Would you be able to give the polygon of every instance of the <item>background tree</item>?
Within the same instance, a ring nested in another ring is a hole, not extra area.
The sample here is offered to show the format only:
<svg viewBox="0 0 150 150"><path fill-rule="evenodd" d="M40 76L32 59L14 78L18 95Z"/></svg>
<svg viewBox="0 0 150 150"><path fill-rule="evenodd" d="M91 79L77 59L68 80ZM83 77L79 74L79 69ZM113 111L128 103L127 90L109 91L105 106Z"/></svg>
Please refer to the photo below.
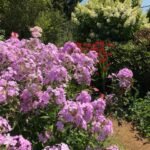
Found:
<svg viewBox="0 0 150 150"><path fill-rule="evenodd" d="M39 0L14 0L0 0L0 18L1 22L0 23L0 27L5 30L6 34L6 37L8 37L12 31L18 32L20 35L20 37L29 37L29 27L34 26L34 22L36 18L41 11L45 9L47 9L49 1Z"/></svg>
<svg viewBox="0 0 150 150"><path fill-rule="evenodd" d="M43 28L44 32L44 42L50 41L56 43L61 43L65 41L63 40L70 39L71 34L70 27L71 24L69 20L72 12L77 3L81 1L82 0L30 0L0 0L0 29L4 29L6 34L6 38L9 37L11 32L13 31L19 33L21 39L22 38L26 38L30 37L30 35L29 28L35 26L35 25L39 25Z"/></svg>
<svg viewBox="0 0 150 150"><path fill-rule="evenodd" d="M131 5L131 0L124 0L124 2L120 2L119 0L89 0L87 4L85 5L77 5L75 11L72 15L72 19L76 26L76 33L77 40L82 41L87 41L104 40L108 39L114 41L127 41L131 39L132 39L134 33L140 29L146 27L150 27L150 24L148 23L148 19L139 6L133 7Z"/></svg>
<svg viewBox="0 0 150 150"><path fill-rule="evenodd" d="M76 6L78 2L82 2L84 0L59 0L55 1L57 0L52 0L52 4L54 9L59 10L63 13L65 13L66 16L70 19L71 19L71 14L74 10L74 9Z"/></svg>

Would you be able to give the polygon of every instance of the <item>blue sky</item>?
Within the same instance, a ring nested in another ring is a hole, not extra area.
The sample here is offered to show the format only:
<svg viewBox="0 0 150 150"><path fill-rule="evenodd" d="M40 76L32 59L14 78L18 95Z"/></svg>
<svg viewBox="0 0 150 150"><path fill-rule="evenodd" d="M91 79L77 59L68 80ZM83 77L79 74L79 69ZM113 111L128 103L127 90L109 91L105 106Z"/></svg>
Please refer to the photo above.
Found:
<svg viewBox="0 0 150 150"><path fill-rule="evenodd" d="M142 6L150 5L150 0L143 0ZM150 7L145 7L147 8L143 8L144 11L147 11ZM89 0L83 0L82 4L83 3L84 3Z"/></svg>
<svg viewBox="0 0 150 150"><path fill-rule="evenodd" d="M143 0L143 2L142 6L150 5L150 0ZM143 8L144 10L145 11L149 9L150 7L146 7L148 8Z"/></svg>

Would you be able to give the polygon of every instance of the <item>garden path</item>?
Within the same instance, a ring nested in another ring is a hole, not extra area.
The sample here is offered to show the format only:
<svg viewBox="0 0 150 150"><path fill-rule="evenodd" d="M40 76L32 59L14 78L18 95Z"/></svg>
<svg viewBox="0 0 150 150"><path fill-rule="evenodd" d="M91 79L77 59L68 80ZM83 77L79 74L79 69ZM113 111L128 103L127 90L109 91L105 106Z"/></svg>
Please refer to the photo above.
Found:
<svg viewBox="0 0 150 150"><path fill-rule="evenodd" d="M121 126L119 126L116 120L113 120L114 130L114 135L113 135L115 139L120 146L121 144L123 148L121 149L126 150L150 150L150 140L149 142L145 139L139 138L138 134L137 134L138 132L134 130L133 131L133 127L131 123L123 122Z"/></svg>

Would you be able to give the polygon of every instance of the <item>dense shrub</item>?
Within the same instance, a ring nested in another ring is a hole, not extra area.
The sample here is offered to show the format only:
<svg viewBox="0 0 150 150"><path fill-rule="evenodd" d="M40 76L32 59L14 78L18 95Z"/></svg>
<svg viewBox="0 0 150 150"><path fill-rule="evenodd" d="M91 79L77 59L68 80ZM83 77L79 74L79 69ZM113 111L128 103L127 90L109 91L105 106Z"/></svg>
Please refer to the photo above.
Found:
<svg viewBox="0 0 150 150"><path fill-rule="evenodd" d="M105 100L99 97L94 100L89 93L90 93L90 84L92 79L91 77L96 70L95 66L97 62L97 53L92 51L86 54L82 53L75 43L69 42L65 43L63 47L59 48L51 43L45 44L40 41L38 37L41 37L42 29L36 26L36 27L29 29L32 33L33 38L19 40L17 34L12 34L12 37L6 41L0 42L0 54L1 58L0 67L0 140L0 148L5 147L9 150L31 150L31 147L36 150L40 150L47 146L44 150L51 149L63 149L64 146L66 150L70 149L74 150L90 148L95 149L95 145L103 149L103 142L113 131L112 126L112 122L104 116L104 112L106 104ZM110 147L108 150L112 149L114 147Z"/></svg>
<svg viewBox="0 0 150 150"><path fill-rule="evenodd" d="M143 136L149 138L150 140L150 120L149 122L150 118L150 95L149 95L150 93L149 93L143 98L138 98L134 99L133 104L134 105L130 105L130 109L131 113L130 118L135 126L140 132Z"/></svg>
<svg viewBox="0 0 150 150"><path fill-rule="evenodd" d="M106 114L116 117L120 122L123 119L127 119L130 114L129 107L133 102L133 97L132 97L130 92L133 87L133 73L130 69L126 68L124 68L119 71L120 72L113 73L108 76L109 79L111 79L110 89L111 89L109 93L105 96L107 104Z"/></svg>
<svg viewBox="0 0 150 150"><path fill-rule="evenodd" d="M72 15L72 19L75 24L76 24L77 28L76 37L77 35L78 40L83 41L88 41L103 40L108 39L118 41L127 41L132 38L134 32L138 30L143 27L149 27L150 25L148 22L148 18L146 18L146 14L142 13L142 11L138 4L136 7L132 7L131 2L131 0L126 0L122 2L118 1L102 0L89 0L89 2L88 3L84 5L78 4L76 8L75 7L75 11Z"/></svg>
<svg viewBox="0 0 150 150"><path fill-rule="evenodd" d="M130 68L133 71L134 77L137 81L135 85L140 91L140 95L142 95L142 96L146 94L146 92L150 90L149 88L150 80L150 53L148 44L147 46L143 44L134 44L133 40L129 42L125 43L116 43L116 47L112 49L111 50L112 56L110 61L112 62L110 70L110 72L116 72L119 68L126 67ZM139 83L139 87L138 85Z"/></svg>
<svg viewBox="0 0 150 150"><path fill-rule="evenodd" d="M57 10L47 10L39 13L37 18L35 20L35 24L43 28L43 33L42 40L47 43L50 41L58 45L60 45L67 41L72 39L72 32L71 34L72 29L71 22L67 20L67 18Z"/></svg>
<svg viewBox="0 0 150 150"><path fill-rule="evenodd" d="M42 10L47 9L46 5L48 5L48 1L40 0L23 0L19 1L7 0L0 0L0 20L1 20L0 24L1 28L5 30L6 32L6 37L9 37L11 32L14 32L12 31L19 33L20 37L28 37L30 36L29 27L34 25L34 23L35 19Z"/></svg>

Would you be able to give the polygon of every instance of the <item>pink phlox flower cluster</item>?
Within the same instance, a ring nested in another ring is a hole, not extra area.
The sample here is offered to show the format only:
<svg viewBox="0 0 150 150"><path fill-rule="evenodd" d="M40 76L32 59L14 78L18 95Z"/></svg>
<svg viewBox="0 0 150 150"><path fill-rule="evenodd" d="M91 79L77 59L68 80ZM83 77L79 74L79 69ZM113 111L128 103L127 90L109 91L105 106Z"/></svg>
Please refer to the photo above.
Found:
<svg viewBox="0 0 150 150"><path fill-rule="evenodd" d="M42 36L42 32L43 32L42 28L38 26L34 26L36 27L30 28L30 31L32 35L34 38L38 38Z"/></svg>
<svg viewBox="0 0 150 150"><path fill-rule="evenodd" d="M10 132L12 129L7 120L0 116L0 146L6 146L7 150L30 150L32 149L31 144L28 140L24 139L21 135L17 136L11 136L7 133Z"/></svg>
<svg viewBox="0 0 150 150"><path fill-rule="evenodd" d="M121 88L124 88L129 89L131 85L132 81L133 73L130 69L126 68L121 69L118 73L117 76L119 80L119 84Z"/></svg>
<svg viewBox="0 0 150 150"><path fill-rule="evenodd" d="M116 73L113 73L107 77L110 78L118 80L119 86L121 88L125 89L129 89L131 86L132 82L133 74L132 70L131 70L127 68L122 68L124 69L119 70L119 72L115 74Z"/></svg>
<svg viewBox="0 0 150 150"><path fill-rule="evenodd" d="M12 130L12 129L7 120L0 116L0 134L5 133L6 133Z"/></svg>
<svg viewBox="0 0 150 150"><path fill-rule="evenodd" d="M59 115L59 120L56 125L58 130L62 131L64 128L65 124L70 123L72 123L79 128L81 128L85 130L87 130L87 132L91 132L96 135L98 140L102 141L106 138L113 133L113 131L112 122L104 117L104 112L106 105L105 100L104 100L100 98L96 100L92 101L91 102L91 97L88 93L87 91L83 91L76 97L76 101L66 101L66 102L64 106L60 111L58 115Z"/></svg>
<svg viewBox="0 0 150 150"><path fill-rule="evenodd" d="M17 82L15 86L19 85L21 101L21 110L25 110L23 111L26 112L39 108L39 105L43 107L47 105L49 100L51 96L49 98L47 91L43 91L43 87L45 89L50 85L54 89L61 88L65 88L70 80L75 79L78 84L90 85L92 74L96 71L95 67L96 63L97 55L95 52L90 52L87 54L83 54L74 42L66 42L62 48L57 48L54 44L50 43L46 45L37 38L32 38L28 40L24 39L20 40L17 38L12 38L0 43L0 59L2 60L0 63L0 72L1 70L0 79L2 79L10 82L12 81ZM18 94L17 87L13 87L15 91L11 90L7 91L4 87L0 87L0 95L2 98L2 102L6 101L7 93L12 96L13 95ZM36 93L32 92L28 89L32 84L36 84L40 89ZM57 101L65 101L65 95L61 92L64 97L59 100L55 100L59 103L61 103ZM37 28L30 30L37 32L37 31L41 32L41 30ZM30 97L27 99L22 95L27 95ZM44 96L46 100L42 100ZM55 95L57 93L54 91Z"/></svg>
<svg viewBox="0 0 150 150"><path fill-rule="evenodd" d="M1 104L6 103L7 103L7 101L9 98L10 97L18 96L19 94L19 90L18 85L15 81L11 81L3 79L0 79L0 104L3 103Z"/></svg>

